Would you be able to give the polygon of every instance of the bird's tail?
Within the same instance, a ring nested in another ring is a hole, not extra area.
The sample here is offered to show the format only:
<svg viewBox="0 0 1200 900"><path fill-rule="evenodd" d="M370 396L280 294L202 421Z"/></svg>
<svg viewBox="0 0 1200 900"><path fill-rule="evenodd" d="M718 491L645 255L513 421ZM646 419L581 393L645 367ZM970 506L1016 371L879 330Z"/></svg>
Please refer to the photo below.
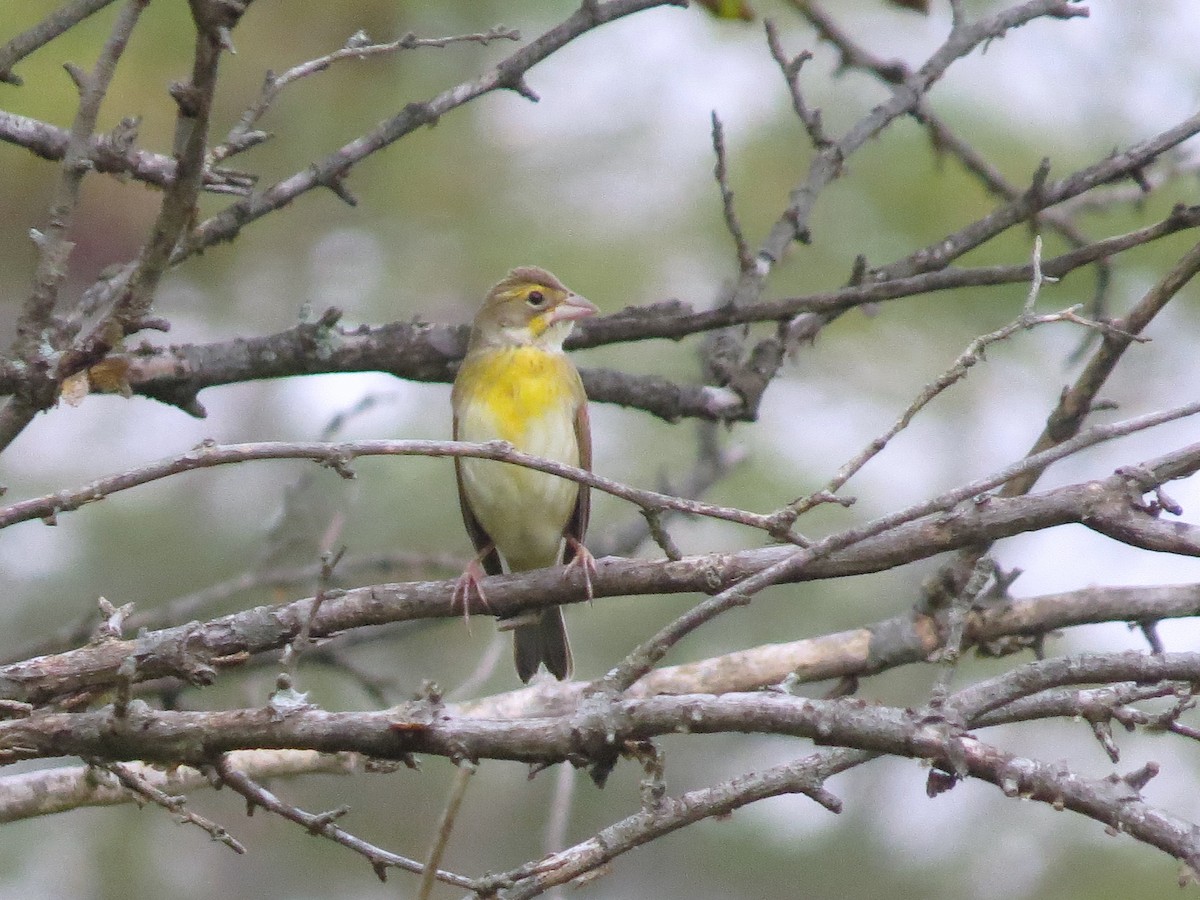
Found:
<svg viewBox="0 0 1200 900"><path fill-rule="evenodd" d="M544 663L548 671L560 680L570 678L573 668L573 661L561 607L554 607L543 612L538 622L519 626L514 629L514 659L519 676L523 682L528 682L536 672L540 664Z"/></svg>

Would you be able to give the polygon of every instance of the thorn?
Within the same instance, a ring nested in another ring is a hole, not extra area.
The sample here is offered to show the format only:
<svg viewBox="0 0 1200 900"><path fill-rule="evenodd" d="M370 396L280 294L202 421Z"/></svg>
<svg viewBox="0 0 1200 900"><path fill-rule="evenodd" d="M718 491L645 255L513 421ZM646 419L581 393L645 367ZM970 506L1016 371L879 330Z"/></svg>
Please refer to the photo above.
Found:
<svg viewBox="0 0 1200 900"><path fill-rule="evenodd" d="M539 102L540 98L538 94L529 86L523 77L519 77L509 85L510 89L532 102Z"/></svg>
<svg viewBox="0 0 1200 900"><path fill-rule="evenodd" d="M78 90L82 92L88 88L88 76L80 67L75 64L70 62L65 62L63 67L70 77Z"/></svg>
<svg viewBox="0 0 1200 900"><path fill-rule="evenodd" d="M322 183L328 188L340 199L348 205L355 208L358 205L358 201L349 190L344 183L345 174L336 174L328 177Z"/></svg>

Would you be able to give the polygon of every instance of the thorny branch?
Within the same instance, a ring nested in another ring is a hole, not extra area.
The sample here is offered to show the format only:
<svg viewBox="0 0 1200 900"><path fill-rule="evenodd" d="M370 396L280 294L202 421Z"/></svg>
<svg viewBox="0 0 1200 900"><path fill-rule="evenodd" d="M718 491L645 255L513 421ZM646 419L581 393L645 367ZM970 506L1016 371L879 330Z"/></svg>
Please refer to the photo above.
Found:
<svg viewBox="0 0 1200 900"><path fill-rule="evenodd" d="M14 37L0 48L0 81L19 86L23 84L23 80L12 72L12 66L39 48L72 28L79 22L113 2L113 0L76 0L56 10L43 21Z"/></svg>
<svg viewBox="0 0 1200 900"><path fill-rule="evenodd" d="M606 760L633 744L677 731L684 721L690 733L755 732L803 737L868 754L819 753L796 768L787 766L691 795L683 804L668 804L634 819L618 846L627 850L645 841L637 833L657 834L783 791L807 793L827 808L838 809L839 801L822 786L827 775L882 753L926 759L935 766L937 793L968 777L989 781L1006 793L1073 810L1130 834L1195 867L1200 860L1200 828L1149 804L1139 792L1156 770L1090 780L1066 768L1015 756L985 742L970 731L982 716L1042 691L1095 682L1195 682L1200 675L1200 655L1189 653L1157 654L1084 654L1032 663L948 695L940 713L873 705L851 698L817 700L781 693L663 696L640 699L596 699L555 716L512 721L462 715L446 709L433 716L421 702L383 712L339 713L302 709L280 718L265 710L178 712L131 709L127 728L105 711L51 714L0 724L0 752L22 756L78 754L120 759L131 755L198 763L208 754L253 746L287 746L326 751L335 745L380 758L402 759L415 752L460 757L591 765L605 773ZM226 767L221 776L255 803L295 818L296 811ZM323 831L336 826L303 813L297 821ZM517 879L554 872L537 867L515 873ZM470 887L486 892L486 883Z"/></svg>
<svg viewBox="0 0 1200 900"><path fill-rule="evenodd" d="M38 250L38 262L33 279L33 288L19 316L11 356L22 364L25 375L18 389L0 411L0 452L22 432L37 412L48 407L54 400L57 385L55 353L64 349L66 336L54 320L60 289L68 274L68 260L74 245L67 238L79 200L83 179L91 168L87 150L104 99L118 63L148 0L130 0L124 6L92 71L87 73L71 63L66 66L79 92L79 106L70 131L60 170L60 178L44 229L31 231Z"/></svg>
<svg viewBox="0 0 1200 900"><path fill-rule="evenodd" d="M201 345L183 345L159 348L146 345L131 353L109 355L127 366L126 379L129 391L175 405L193 415L205 415L196 395L205 388L257 379L338 372L383 371L417 381L449 382L466 344L466 327L403 323L347 329L336 326L340 312L333 310L316 323L303 323L280 334ZM1029 282L1033 274L1031 263L957 269L950 268L884 281L870 281L835 290L699 311L676 300L635 307L579 325L568 346L582 348L659 338L675 340L724 327L762 322L787 322L810 313L826 318L855 307L948 290ZM732 390L696 385L679 385L656 376L637 376L609 370L585 369L582 374L590 398L595 402L609 402L644 410L670 421L688 417L712 420L752 419L756 411ZM1061 279L1080 267L1200 224L1200 207L1179 206L1163 221L1042 261L1043 274ZM23 382L23 369L0 362L0 394L14 392Z"/></svg>
<svg viewBox="0 0 1200 900"><path fill-rule="evenodd" d="M1070 486L1020 498L987 497L984 493L1043 458L1038 456L930 500L831 535L802 548L776 547L668 561L602 560L592 578L593 597L688 591L717 592L642 644L593 687L600 692L621 692L635 683L683 637L730 608L748 603L755 593L772 584L881 570L950 550L974 546L1015 534L1078 522L1105 536L1140 548L1200 557L1200 527L1162 520L1139 500L1153 486L1200 471L1200 443L1120 471L1105 480ZM81 691L170 675L200 686L214 682L218 667L241 664L246 654L275 649L294 639L306 622L314 639L357 627L414 618L457 617L461 611L451 600L455 581L383 585L328 594L314 617L312 599L234 614L201 626L196 623L142 636L133 641L112 640L66 653L0 667L0 698L37 703ZM565 576L554 568L515 575L491 576L483 580L488 603L472 602L471 613L509 617L531 608L582 601L589 596L580 574ZM1061 455L1076 448L1069 442L1045 452Z"/></svg>

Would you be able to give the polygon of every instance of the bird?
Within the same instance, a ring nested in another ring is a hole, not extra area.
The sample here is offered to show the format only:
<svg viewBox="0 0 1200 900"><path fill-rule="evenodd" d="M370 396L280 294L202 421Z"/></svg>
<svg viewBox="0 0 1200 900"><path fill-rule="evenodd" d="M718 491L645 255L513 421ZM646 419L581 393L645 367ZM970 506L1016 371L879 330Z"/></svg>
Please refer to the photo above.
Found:
<svg viewBox="0 0 1200 900"><path fill-rule="evenodd" d="M472 324L467 349L452 388L453 439L476 442L504 439L523 452L590 470L592 453L587 398L579 373L562 348L577 320L597 314L598 308L543 268L524 266L513 269L488 292ZM454 457L460 507L465 527L477 553L456 583L453 599L467 610L472 589L487 604L480 582L483 575L526 571L562 564L581 567L589 600L595 560L583 544L590 516L589 486L551 474L494 460ZM573 659L560 606L538 611L535 621L514 627L514 659L519 678L527 683L542 665L560 681L572 676Z"/></svg>

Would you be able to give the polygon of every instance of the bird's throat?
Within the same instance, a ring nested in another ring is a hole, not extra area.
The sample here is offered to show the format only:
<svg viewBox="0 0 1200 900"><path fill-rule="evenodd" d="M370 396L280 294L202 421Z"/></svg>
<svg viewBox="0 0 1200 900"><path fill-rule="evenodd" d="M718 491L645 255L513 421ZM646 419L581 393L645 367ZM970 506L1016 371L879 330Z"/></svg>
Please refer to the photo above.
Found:
<svg viewBox="0 0 1200 900"><path fill-rule="evenodd" d="M529 428L549 415L559 414L574 407L576 400L572 391L579 378L564 353L528 346L481 351L465 365L460 375L463 398L467 401L461 415L460 428L472 434L469 440L503 439L528 452L539 452L531 444Z"/></svg>

